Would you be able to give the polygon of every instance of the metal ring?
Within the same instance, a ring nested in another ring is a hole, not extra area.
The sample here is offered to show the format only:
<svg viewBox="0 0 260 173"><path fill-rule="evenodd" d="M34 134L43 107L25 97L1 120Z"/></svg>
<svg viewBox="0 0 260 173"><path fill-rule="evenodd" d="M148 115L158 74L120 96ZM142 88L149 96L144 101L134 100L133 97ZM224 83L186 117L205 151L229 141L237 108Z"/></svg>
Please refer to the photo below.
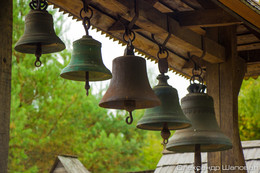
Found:
<svg viewBox="0 0 260 173"><path fill-rule="evenodd" d="M36 68L37 67L39 67L43 64L42 63L39 58L37 58L34 64ZM36 64L39 63L39 65Z"/></svg>
<svg viewBox="0 0 260 173"><path fill-rule="evenodd" d="M86 17L90 19L93 17L93 10L90 8L89 7L87 11L83 10L85 9L83 7L80 11L80 15L81 19L85 18ZM90 16L88 16L86 15L84 18L82 14L83 12L83 11L87 14L88 10L90 10Z"/></svg>
<svg viewBox="0 0 260 173"><path fill-rule="evenodd" d="M46 0L31 0L31 3L30 1L29 5L32 10L46 10L48 6L48 2L47 4Z"/></svg>
<svg viewBox="0 0 260 173"><path fill-rule="evenodd" d="M203 84L203 82L204 82L202 77L199 75L193 75L190 80L190 84L195 84L197 82L195 82L197 77L197 80L198 78L199 84ZM193 82L194 83L192 83L192 82Z"/></svg>
<svg viewBox="0 0 260 173"><path fill-rule="evenodd" d="M126 31L123 35L123 39L126 43L127 42L130 40L132 43L135 39L135 33L132 31L131 30L129 34L126 33ZM125 38L128 37L128 40ZM132 38L130 37L133 36Z"/></svg>
<svg viewBox="0 0 260 173"><path fill-rule="evenodd" d="M193 68L192 71L193 76L194 75L198 75L201 76L202 74L202 68L198 67L198 69ZM197 74L195 74L195 70L196 71L200 72Z"/></svg>
<svg viewBox="0 0 260 173"><path fill-rule="evenodd" d="M163 142L164 145L168 144L168 138L166 139L164 139Z"/></svg>
<svg viewBox="0 0 260 173"><path fill-rule="evenodd" d="M158 59L168 58L169 54L170 53L166 50L168 49L165 49L161 51L158 51L157 55ZM166 51L166 56L164 57L160 57L160 53L162 56ZM161 54L161 52L162 52L162 53Z"/></svg>

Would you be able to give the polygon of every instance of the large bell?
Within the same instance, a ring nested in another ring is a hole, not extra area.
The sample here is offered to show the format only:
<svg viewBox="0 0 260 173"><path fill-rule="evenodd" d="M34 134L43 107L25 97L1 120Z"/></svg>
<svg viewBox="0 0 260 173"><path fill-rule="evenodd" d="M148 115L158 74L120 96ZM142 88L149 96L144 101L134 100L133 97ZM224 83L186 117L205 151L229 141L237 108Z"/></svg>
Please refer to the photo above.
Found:
<svg viewBox="0 0 260 173"><path fill-rule="evenodd" d="M173 130L186 128L190 126L191 126L191 121L187 119L182 110L179 103L179 99L178 95L177 90L168 84L167 81L169 77L162 74L161 74L156 78L160 81L159 82L153 89L155 93L160 100L161 101L161 105L153 108L146 109L144 116L139 120L137 124L137 128L149 130L162 130L166 123L169 130Z"/></svg>
<svg viewBox="0 0 260 173"><path fill-rule="evenodd" d="M140 109L149 108L160 105L160 101L151 88L148 79L146 69L146 61L141 57L127 54L124 56L118 57L113 60L112 69L112 78L109 87L107 91L101 100L99 104L100 107L115 109L123 109L129 111L131 117L131 112L135 109ZM131 120L128 124L131 124Z"/></svg>
<svg viewBox="0 0 260 173"><path fill-rule="evenodd" d="M111 72L107 69L103 63L101 55L101 43L94 39L90 36L83 36L82 38L73 42L73 50L71 60L67 67L64 68L61 72L60 76L63 78L71 80L80 81L86 81L87 73L85 72L88 72L88 80L91 81L100 81L110 79L112 76Z"/></svg>
<svg viewBox="0 0 260 173"><path fill-rule="evenodd" d="M178 152L195 152L195 145L200 145L201 152L209 152L225 150L232 148L232 144L229 138L224 134L223 134L218 125L215 117L214 108L213 98L205 93L189 93L181 100L181 104L184 114L192 121L192 126L189 128L176 131L174 135L170 138L169 142L166 147L167 150Z"/></svg>
<svg viewBox="0 0 260 173"><path fill-rule="evenodd" d="M26 15L25 20L25 26L24 35L19 39L14 48L17 51L23 53L35 54L37 49L39 49L40 50L40 54L44 54L57 52L61 51L65 49L65 45L61 40L55 33L53 26L53 19L51 14L50 14L45 10L30 10L30 12Z"/></svg>

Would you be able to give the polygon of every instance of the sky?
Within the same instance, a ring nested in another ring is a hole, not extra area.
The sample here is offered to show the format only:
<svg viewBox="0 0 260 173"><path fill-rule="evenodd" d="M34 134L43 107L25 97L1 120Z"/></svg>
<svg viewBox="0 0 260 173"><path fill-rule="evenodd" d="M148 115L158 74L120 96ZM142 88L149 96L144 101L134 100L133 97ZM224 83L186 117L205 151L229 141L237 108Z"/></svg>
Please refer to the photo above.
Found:
<svg viewBox="0 0 260 173"><path fill-rule="evenodd" d="M114 42L108 38L103 35L101 35L101 32L96 32L96 30L89 30L89 35L90 35L95 39L102 43L102 55L103 61L106 67L112 72L112 60L117 57L122 56L123 56L124 52L125 46L124 47L117 42ZM72 45L73 41L74 41L81 38L85 33L85 31L82 25L81 21L77 22L70 17L67 21L65 25L69 26L69 29L66 36L71 42L71 45L66 45L67 49L71 49L72 51ZM177 89L179 95L179 99L180 99L185 96L188 92L186 90L189 84L189 80L188 80L183 77L177 75L170 71L170 72L166 73L170 78L167 82L172 86ZM146 59L147 71L149 71L149 79L151 86L152 87L157 84L157 82L156 78L159 73L158 66L155 62L151 62L151 61ZM96 93L100 89L105 86L109 84L110 80L106 80L108 81L96 82L91 82L92 92ZM133 44L134 46L134 41Z"/></svg>

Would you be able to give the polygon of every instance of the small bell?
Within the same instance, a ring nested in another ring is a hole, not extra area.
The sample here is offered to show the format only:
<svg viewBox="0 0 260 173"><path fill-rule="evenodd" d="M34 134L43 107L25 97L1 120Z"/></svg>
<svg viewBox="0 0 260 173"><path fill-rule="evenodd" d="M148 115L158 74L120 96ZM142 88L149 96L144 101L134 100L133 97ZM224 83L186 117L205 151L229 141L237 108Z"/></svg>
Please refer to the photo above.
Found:
<svg viewBox="0 0 260 173"><path fill-rule="evenodd" d="M67 67L64 68L61 72L60 76L63 78L71 80L80 81L86 81L86 89L88 90L89 88L88 81L100 81L110 79L112 76L111 72L107 69L103 63L101 53L101 43L94 39L90 36L85 35L80 39L73 42L73 50L71 60Z"/></svg>
<svg viewBox="0 0 260 173"><path fill-rule="evenodd" d="M179 99L178 95L177 90L168 84L167 81L170 77L163 75L165 74L161 74L156 78L160 81L159 82L153 89L155 93L160 100L161 101L161 105L153 108L146 109L144 116L139 120L137 124L137 128L148 130L157 130L162 131L162 134L163 138L166 139L164 135L163 134L164 133L168 130L174 130L186 128L191 126L191 122L187 119L182 110L179 103Z"/></svg>
<svg viewBox="0 0 260 173"><path fill-rule="evenodd" d="M164 123L167 123L169 130L174 130L186 128L190 126L191 126L191 122L187 119L182 110L179 103L179 99L178 94L176 89L170 86L166 81L170 78L169 77L162 74L160 74L157 78L159 81L158 85L156 85L153 89L155 93L160 100L161 101L161 105L153 108L146 109L144 116L139 120L137 124L137 128L149 130L162 130Z"/></svg>
<svg viewBox="0 0 260 173"><path fill-rule="evenodd" d="M100 107L114 109L122 109L126 110L130 113L130 117L127 117L126 122L129 124L131 124L133 120L132 115L132 111L136 109L140 109L149 108L160 105L160 101L151 88L148 79L146 71L146 62L143 58L138 56L134 56L132 51L133 51L131 47L127 47L126 51L124 56L118 57L113 60L112 69L112 78L109 87L107 91L101 100L99 104Z"/></svg>
<svg viewBox="0 0 260 173"><path fill-rule="evenodd" d="M53 25L53 19L51 14L50 14L45 10L30 10L30 12L26 15L25 20L25 26L24 35L19 39L14 48L17 51L22 53L35 54L38 60L34 63L37 67L41 65L41 63L39 59L41 55L41 54L45 54L57 52L61 51L65 49L65 45L61 40L55 33Z"/></svg>
<svg viewBox="0 0 260 173"><path fill-rule="evenodd" d="M185 96L181 101L181 105L184 113L192 122L192 126L189 128L176 131L172 137L170 138L169 142L166 147L167 150L178 152L195 152L195 146L200 145L200 152L209 152L225 150L232 148L232 144L230 140L221 130L218 125L215 117L214 108L213 98L207 94L201 92L207 88L201 84L192 84L188 89L190 93Z"/></svg>

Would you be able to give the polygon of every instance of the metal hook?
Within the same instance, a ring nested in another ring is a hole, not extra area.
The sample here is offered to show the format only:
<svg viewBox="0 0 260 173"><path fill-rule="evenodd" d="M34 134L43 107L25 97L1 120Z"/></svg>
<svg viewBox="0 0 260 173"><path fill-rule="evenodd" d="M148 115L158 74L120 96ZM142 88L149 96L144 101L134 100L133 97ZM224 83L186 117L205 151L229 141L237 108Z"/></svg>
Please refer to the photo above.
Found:
<svg viewBox="0 0 260 173"><path fill-rule="evenodd" d="M166 45L169 39L170 39L171 33L168 33L168 35L164 42L162 43L164 44L160 44L157 40L156 42L155 35L153 34L151 34L152 40L158 45L160 53L165 53L163 52L167 50Z"/></svg>
<svg viewBox="0 0 260 173"><path fill-rule="evenodd" d="M133 111L129 111L129 116L126 118L126 122L128 125L132 124L133 121L132 112Z"/></svg>
<svg viewBox="0 0 260 173"><path fill-rule="evenodd" d="M127 28L128 31L131 31L134 25L139 17L139 7L137 1L137 0L134 1L135 9L135 15L126 28Z"/></svg>
<svg viewBox="0 0 260 173"><path fill-rule="evenodd" d="M84 12L88 12L89 6L89 1L87 0L81 0L83 4L83 8Z"/></svg>
<svg viewBox="0 0 260 173"><path fill-rule="evenodd" d="M201 36L202 48L203 51L201 57L200 55L201 60L206 54L206 49L205 45L206 47L205 42L205 37L203 36Z"/></svg>

